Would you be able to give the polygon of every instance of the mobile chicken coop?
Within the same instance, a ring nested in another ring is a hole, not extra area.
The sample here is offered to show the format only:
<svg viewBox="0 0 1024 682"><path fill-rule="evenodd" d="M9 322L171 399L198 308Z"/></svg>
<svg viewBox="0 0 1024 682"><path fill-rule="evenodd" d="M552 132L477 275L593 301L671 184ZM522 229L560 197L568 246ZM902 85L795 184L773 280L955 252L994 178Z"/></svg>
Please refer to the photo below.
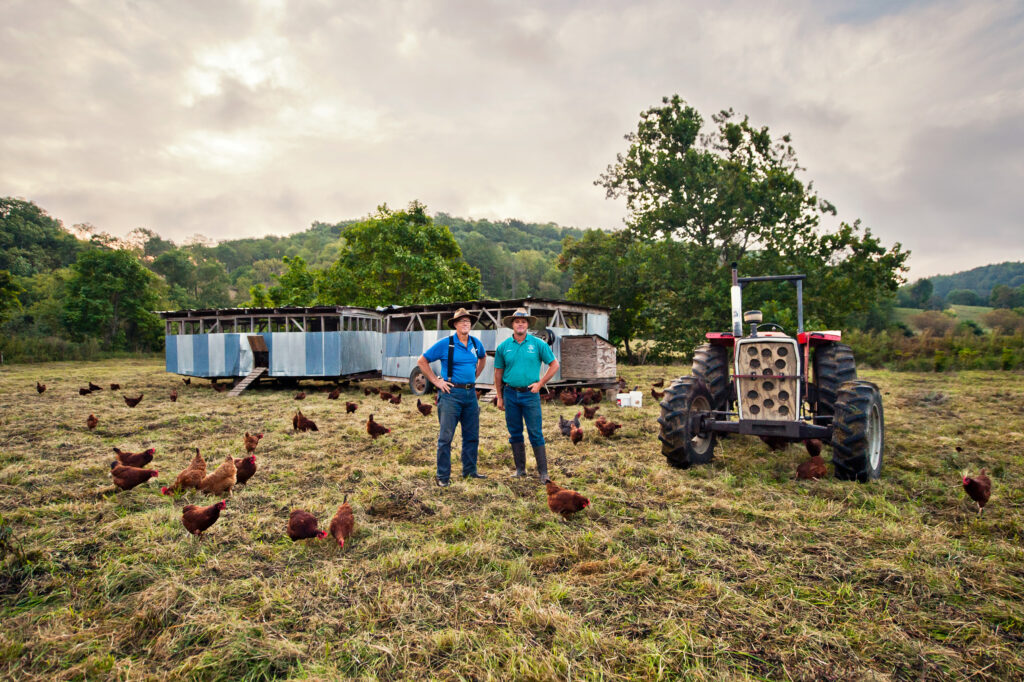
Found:
<svg viewBox="0 0 1024 682"><path fill-rule="evenodd" d="M493 354L498 345L513 333L500 320L521 306L538 319L529 332L548 342L562 367L548 386L570 385L612 387L616 382L615 348L608 340L608 308L567 301L525 298L405 306L374 309L346 306L330 306L159 311L165 325L166 372L212 380L242 378L233 389L236 394L263 375L288 384L304 379L351 380L380 378L409 382L414 393L421 394L430 387L416 367L417 358L436 341L452 333L446 324L455 310L462 307L479 316L471 333L482 341L488 358L478 383L483 389L493 385Z"/></svg>

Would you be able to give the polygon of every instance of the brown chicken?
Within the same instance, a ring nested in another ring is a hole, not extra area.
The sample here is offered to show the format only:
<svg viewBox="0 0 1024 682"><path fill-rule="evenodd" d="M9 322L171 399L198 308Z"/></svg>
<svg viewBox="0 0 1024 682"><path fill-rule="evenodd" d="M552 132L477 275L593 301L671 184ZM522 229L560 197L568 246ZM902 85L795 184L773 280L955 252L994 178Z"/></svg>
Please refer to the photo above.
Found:
<svg viewBox="0 0 1024 682"><path fill-rule="evenodd" d="M553 399L555 394L550 391L546 391L540 394L540 399L544 402L551 402Z"/></svg>
<svg viewBox="0 0 1024 682"><path fill-rule="evenodd" d="M662 388L664 385L664 378L660 378L656 381L652 383L652 387L658 388Z"/></svg>
<svg viewBox="0 0 1024 682"><path fill-rule="evenodd" d="M125 452L116 447L113 448L119 463L126 466L139 467L143 467L149 464L153 459L155 452L155 448L150 448L142 452L137 453Z"/></svg>
<svg viewBox="0 0 1024 682"><path fill-rule="evenodd" d="M393 396L388 391L381 390L378 395L382 401L390 401Z"/></svg>
<svg viewBox="0 0 1024 682"><path fill-rule="evenodd" d="M260 441L263 437L262 433L249 434L249 432L245 432L243 439L244 446L247 453L253 453L256 449Z"/></svg>
<svg viewBox="0 0 1024 682"><path fill-rule="evenodd" d="M296 509L291 512L288 523L287 530L288 536L294 541L314 538L319 539L326 537L326 531L318 530L318 522L315 516L304 510Z"/></svg>
<svg viewBox="0 0 1024 682"><path fill-rule="evenodd" d="M223 500L208 506L186 505L182 511L182 522L187 531L192 535L201 537L203 532L210 528L218 519L221 511L225 509L227 504L227 500Z"/></svg>
<svg viewBox="0 0 1024 682"><path fill-rule="evenodd" d="M397 405L401 403L401 398L402 398L401 394L393 394L389 400L391 404Z"/></svg>
<svg viewBox="0 0 1024 682"><path fill-rule="evenodd" d="M575 405L578 397L576 393L570 389L566 389L559 394L559 398L565 406Z"/></svg>
<svg viewBox="0 0 1024 682"><path fill-rule="evenodd" d="M760 439L774 451L787 449L791 441L790 440L780 436L760 436Z"/></svg>
<svg viewBox="0 0 1024 682"><path fill-rule="evenodd" d="M592 406L584 406L583 410L583 414L586 419L594 419L596 413L599 409L600 405L594 405Z"/></svg>
<svg viewBox="0 0 1024 682"><path fill-rule="evenodd" d="M110 462L111 474L114 484L119 488L123 490L129 490L141 484L158 475L158 471L122 465L117 460Z"/></svg>
<svg viewBox="0 0 1024 682"><path fill-rule="evenodd" d="M581 442L584 438L582 427L572 426L570 432L570 439L574 446Z"/></svg>
<svg viewBox="0 0 1024 682"><path fill-rule="evenodd" d="M548 498L548 507L555 513L560 514L563 518L567 520L574 514L582 510L590 505L590 501L579 493L574 491L562 488L549 479L546 483L546 487Z"/></svg>
<svg viewBox="0 0 1024 682"><path fill-rule="evenodd" d="M236 485L244 485L257 471L256 456L253 454L243 458L234 458L234 462L236 469Z"/></svg>
<svg viewBox="0 0 1024 682"><path fill-rule="evenodd" d="M140 395L136 398L129 398L128 396L124 396L124 400L127 406L131 408L136 407L143 398L144 394L140 393Z"/></svg>
<svg viewBox="0 0 1024 682"><path fill-rule="evenodd" d="M120 384L118 383L110 383L110 390L114 391L119 390L120 390Z"/></svg>
<svg viewBox="0 0 1024 682"><path fill-rule="evenodd" d="M80 388L79 391L80 396L86 396L91 394L91 391L87 388Z"/></svg>
<svg viewBox="0 0 1024 682"><path fill-rule="evenodd" d="M169 394L169 398L172 402L176 402L178 397L178 393L176 389L171 389Z"/></svg>
<svg viewBox="0 0 1024 682"><path fill-rule="evenodd" d="M374 439L385 434L390 433L390 429L385 427L374 421L374 416L371 414L366 424L367 433Z"/></svg>
<svg viewBox="0 0 1024 682"><path fill-rule="evenodd" d="M586 406L590 406L593 402L593 397L592 393L588 390L580 393L577 402L581 405Z"/></svg>
<svg viewBox="0 0 1024 682"><path fill-rule="evenodd" d="M402 387L396 384L391 384L389 387L389 391L394 394L399 393L402 389Z"/></svg>
<svg viewBox="0 0 1024 682"><path fill-rule="evenodd" d="M358 403L346 401L346 412L347 414L356 412L358 407Z"/></svg>
<svg viewBox="0 0 1024 682"><path fill-rule="evenodd" d="M827 476L827 468L823 458L819 455L813 455L807 460L801 463L797 469L797 478L801 480L819 479Z"/></svg>
<svg viewBox="0 0 1024 682"><path fill-rule="evenodd" d="M86 420L86 424L89 430L94 430L98 424L98 418L94 414L90 414Z"/></svg>
<svg viewBox="0 0 1024 682"><path fill-rule="evenodd" d="M343 499L343 503L340 505L329 526L329 533L336 541L341 549L343 548L346 541L353 533L355 520L351 506L347 502L347 493Z"/></svg>
<svg viewBox="0 0 1024 682"><path fill-rule="evenodd" d="M341 391L340 387L337 387L330 392L329 392L327 397L331 400L335 400L339 398Z"/></svg>
<svg viewBox="0 0 1024 682"><path fill-rule="evenodd" d="M215 391L219 393L223 393L230 388L226 385L214 383L210 385Z"/></svg>
<svg viewBox="0 0 1024 682"><path fill-rule="evenodd" d="M206 474L206 463L200 452L199 448L196 448L196 453L190 463L184 470L180 472L172 486L160 488L163 495L169 495L179 490L186 488L198 489Z"/></svg>
<svg viewBox="0 0 1024 682"><path fill-rule="evenodd" d="M214 495L231 494L231 490L237 481L237 470L232 456L229 454L225 456L225 461L215 470L211 473L205 476L199 486L200 490Z"/></svg>
<svg viewBox="0 0 1024 682"><path fill-rule="evenodd" d="M90 391L103 391L102 387L97 385L90 381L88 384L88 387Z"/></svg>
<svg viewBox="0 0 1024 682"><path fill-rule="evenodd" d="M420 413L424 416L428 416L432 413L433 406L429 404L423 404L420 399L417 399L417 408Z"/></svg>
<svg viewBox="0 0 1024 682"><path fill-rule="evenodd" d="M653 388L652 387L651 392L652 397L656 400L661 400L664 396L665 392L664 391L660 392L657 391Z"/></svg>
<svg viewBox="0 0 1024 682"><path fill-rule="evenodd" d="M820 439L810 438L803 441L808 453L812 457L818 456L822 453L823 444Z"/></svg>
<svg viewBox="0 0 1024 682"><path fill-rule="evenodd" d="M378 394L380 393L380 389L376 387L368 387L364 388L364 394L368 396L368 395L373 394Z"/></svg>
<svg viewBox="0 0 1024 682"><path fill-rule="evenodd" d="M963 487L968 496L978 504L978 513L981 515L991 496L991 481L987 474L987 470L983 468L977 476L973 477L964 476L962 480Z"/></svg>
<svg viewBox="0 0 1024 682"><path fill-rule="evenodd" d="M305 392L300 391L294 395L294 399L297 400L303 400L307 397L306 396Z"/></svg>
<svg viewBox="0 0 1024 682"><path fill-rule="evenodd" d="M191 381L191 377L186 377L182 379L182 380L185 385L190 385Z"/></svg>
<svg viewBox="0 0 1024 682"><path fill-rule="evenodd" d="M595 421L595 425L600 433L607 438L612 436L622 425L616 422L608 421L602 416Z"/></svg>
<svg viewBox="0 0 1024 682"><path fill-rule="evenodd" d="M39 394L42 394L46 389L46 385L41 383L37 381L36 385L36 389Z"/></svg>
<svg viewBox="0 0 1024 682"><path fill-rule="evenodd" d="M301 432L310 431L319 431L316 423L306 417L298 410L293 418L293 429Z"/></svg>

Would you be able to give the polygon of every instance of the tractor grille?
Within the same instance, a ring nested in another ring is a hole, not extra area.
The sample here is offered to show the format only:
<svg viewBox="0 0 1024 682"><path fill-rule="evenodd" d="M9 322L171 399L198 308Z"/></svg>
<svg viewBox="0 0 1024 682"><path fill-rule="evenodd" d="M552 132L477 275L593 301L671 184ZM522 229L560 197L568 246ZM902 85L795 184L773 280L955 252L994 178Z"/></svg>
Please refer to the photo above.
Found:
<svg viewBox="0 0 1024 682"><path fill-rule="evenodd" d="M799 418L799 348L792 338L772 339L757 337L749 339L740 339L737 343L735 358L736 387L741 419L776 420L794 421Z"/></svg>

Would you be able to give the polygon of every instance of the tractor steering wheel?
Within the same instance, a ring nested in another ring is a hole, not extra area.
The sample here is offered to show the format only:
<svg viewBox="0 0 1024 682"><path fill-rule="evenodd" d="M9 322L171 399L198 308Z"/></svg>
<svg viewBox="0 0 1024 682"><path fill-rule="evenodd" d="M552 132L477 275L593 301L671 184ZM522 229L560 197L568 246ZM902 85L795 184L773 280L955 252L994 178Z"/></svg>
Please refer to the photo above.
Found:
<svg viewBox="0 0 1024 682"><path fill-rule="evenodd" d="M769 327L773 328L781 333L785 333L785 331L781 325L774 323L765 323L757 326L759 331L764 328Z"/></svg>

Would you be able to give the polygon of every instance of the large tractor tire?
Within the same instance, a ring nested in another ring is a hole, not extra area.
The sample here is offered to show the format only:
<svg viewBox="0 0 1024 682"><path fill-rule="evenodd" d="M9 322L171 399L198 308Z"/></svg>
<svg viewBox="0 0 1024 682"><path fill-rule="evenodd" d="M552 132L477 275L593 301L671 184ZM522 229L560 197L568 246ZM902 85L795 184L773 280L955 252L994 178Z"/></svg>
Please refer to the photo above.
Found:
<svg viewBox="0 0 1024 682"><path fill-rule="evenodd" d="M429 382L425 374L417 366L411 372L409 380L410 391L417 396L422 396L430 392L434 387Z"/></svg>
<svg viewBox="0 0 1024 682"><path fill-rule="evenodd" d="M703 382L711 395L711 409L717 411L728 411L730 400L730 389L728 353L725 347L709 344L704 344L694 349L691 374Z"/></svg>
<svg viewBox="0 0 1024 682"><path fill-rule="evenodd" d="M857 379L856 365L852 349L847 344L833 343L815 349L813 359L814 381L817 388L818 400L817 408L815 412L818 416L834 415L839 390L842 384Z"/></svg>
<svg viewBox="0 0 1024 682"><path fill-rule="evenodd" d="M660 426L659 440L662 444L662 451L671 466L687 469L692 465L706 463L712 459L716 438L713 432L699 432L697 416L711 411L713 398L706 385L696 377L684 376L674 381L667 390L661 404L661 415L658 419Z"/></svg>
<svg viewBox="0 0 1024 682"><path fill-rule="evenodd" d="M832 440L832 460L836 477L842 480L856 480L863 483L880 477L883 463L884 437L884 415L880 391L876 385L868 381L856 380L847 382L840 386L835 404L834 426Z"/></svg>

